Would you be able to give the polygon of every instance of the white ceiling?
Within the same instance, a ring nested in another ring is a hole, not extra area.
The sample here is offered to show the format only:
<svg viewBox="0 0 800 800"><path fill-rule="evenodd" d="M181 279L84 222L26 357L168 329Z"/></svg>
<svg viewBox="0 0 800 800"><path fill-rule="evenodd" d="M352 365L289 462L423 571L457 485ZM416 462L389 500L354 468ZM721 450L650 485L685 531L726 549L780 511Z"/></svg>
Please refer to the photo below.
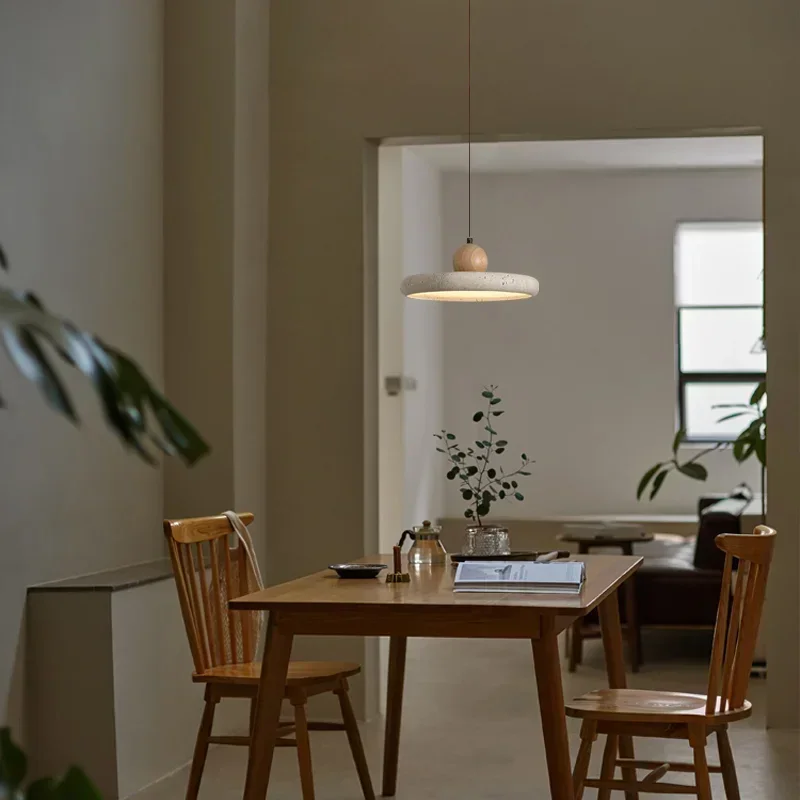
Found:
<svg viewBox="0 0 800 800"><path fill-rule="evenodd" d="M474 172L510 173L550 170L681 169L759 167L763 164L762 138L758 136L730 136L722 137L568 141L477 143L472 145L472 168ZM445 172L467 171L467 147L464 143L419 145L409 146L410 151Z"/></svg>

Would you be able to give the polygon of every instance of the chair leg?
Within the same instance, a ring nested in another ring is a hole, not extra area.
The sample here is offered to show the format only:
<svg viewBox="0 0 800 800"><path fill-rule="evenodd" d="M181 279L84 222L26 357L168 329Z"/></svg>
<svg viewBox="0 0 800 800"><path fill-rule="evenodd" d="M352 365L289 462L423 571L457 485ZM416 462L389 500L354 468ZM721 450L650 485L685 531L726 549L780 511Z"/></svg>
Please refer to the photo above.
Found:
<svg viewBox="0 0 800 800"><path fill-rule="evenodd" d="M205 695L205 704L198 731L186 793L186 800L196 800L198 795L209 746L209 739L211 735L216 705L218 700L207 687Z"/></svg>
<svg viewBox="0 0 800 800"><path fill-rule="evenodd" d="M693 751L695 778L697 790L697 797L701 800L712 800L710 777L706 757L705 746L706 748L706 732L703 726L693 725L689 725L689 741Z"/></svg>
<svg viewBox="0 0 800 800"><path fill-rule="evenodd" d="M375 796L368 766L356 718L349 698L347 681L343 680L339 688L335 692L339 700L343 722L365 800L375 800Z"/></svg>
<svg viewBox="0 0 800 800"><path fill-rule="evenodd" d="M582 620L578 619L571 627L571 646L569 664L568 668L570 672L575 672L577 665L581 663L583 650L582 643L582 629L581 631Z"/></svg>
<svg viewBox="0 0 800 800"><path fill-rule="evenodd" d="M255 724L255 720L257 708L257 696L255 696L250 700L249 723L249 734L252 738Z"/></svg>
<svg viewBox="0 0 800 800"><path fill-rule="evenodd" d="M600 778L603 780L612 780L615 775L617 755L618 753L618 738L617 734L608 734L606 740L603 756ZM599 789L597 796L597 800L610 800L611 794L611 789Z"/></svg>
<svg viewBox="0 0 800 800"><path fill-rule="evenodd" d="M584 720L580 731L581 743L573 771L574 796L575 800L582 800L584 792L584 783L587 777L593 744L597 736L597 725L596 721L590 720Z"/></svg>
<svg viewBox="0 0 800 800"><path fill-rule="evenodd" d="M716 734L724 787L727 800L740 800L740 794L734 759L727 730L724 728L718 730Z"/></svg>
<svg viewBox="0 0 800 800"><path fill-rule="evenodd" d="M295 734L302 794L303 800L315 800L314 788L309 735L305 704L306 698L293 699L296 730Z"/></svg>

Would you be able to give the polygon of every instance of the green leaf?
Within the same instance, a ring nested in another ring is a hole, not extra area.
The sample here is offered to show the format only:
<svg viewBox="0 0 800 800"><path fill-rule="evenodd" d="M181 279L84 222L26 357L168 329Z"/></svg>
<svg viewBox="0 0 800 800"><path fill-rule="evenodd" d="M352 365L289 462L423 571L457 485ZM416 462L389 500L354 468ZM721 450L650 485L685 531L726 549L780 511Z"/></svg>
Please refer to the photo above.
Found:
<svg viewBox="0 0 800 800"><path fill-rule="evenodd" d="M708 476L708 471L704 465L697 463L688 463L677 466L678 471L687 476L696 480L705 481Z"/></svg>
<svg viewBox="0 0 800 800"><path fill-rule="evenodd" d="M9 355L15 365L25 378L37 385L50 407L63 414L73 422L77 422L77 414L58 376L31 330L25 327L5 326L2 332L4 344Z"/></svg>
<svg viewBox="0 0 800 800"><path fill-rule="evenodd" d="M501 499L505 499L506 495L505 491L504 490L500 490L498 494L500 498Z"/></svg>
<svg viewBox="0 0 800 800"><path fill-rule="evenodd" d="M736 411L738 412L733 412L726 415L718 419L716 423L721 423L729 420L743 416L746 416L748 412L742 411Z"/></svg>
<svg viewBox="0 0 800 800"><path fill-rule="evenodd" d="M469 476L473 476L477 474L478 470L477 466L472 465L467 468L467 471L469 475Z"/></svg>
<svg viewBox="0 0 800 800"><path fill-rule="evenodd" d="M487 440L484 440L482 444L486 447L491 447L491 442Z"/></svg>
<svg viewBox="0 0 800 800"><path fill-rule="evenodd" d="M751 396L749 403L752 405L758 405L765 395L766 393L766 381L761 381L757 386Z"/></svg>
<svg viewBox="0 0 800 800"><path fill-rule="evenodd" d="M519 474L525 476L529 476L532 474L529 472L520 470Z"/></svg>
<svg viewBox="0 0 800 800"><path fill-rule="evenodd" d="M440 434L439 434L433 434L434 438L440 439L441 441L442 437Z"/></svg>
<svg viewBox="0 0 800 800"><path fill-rule="evenodd" d="M517 488L518 484L516 481L512 480L511 483L511 484L513 488Z"/></svg>
<svg viewBox="0 0 800 800"><path fill-rule="evenodd" d="M502 411L492 411L492 415L496 417L500 416L506 412Z"/></svg>
<svg viewBox="0 0 800 800"><path fill-rule="evenodd" d="M642 495L647 487L650 481L663 465L663 462L659 462L647 471L642 477L638 485L636 494L637 500L640 500Z"/></svg>
<svg viewBox="0 0 800 800"><path fill-rule="evenodd" d="M446 476L448 480L453 480L458 474L458 469L456 466L447 472Z"/></svg>
<svg viewBox="0 0 800 800"><path fill-rule="evenodd" d="M733 449L733 455L736 461L740 463L748 459L754 451L755 447L755 443L749 439L739 438L734 442Z"/></svg>
<svg viewBox="0 0 800 800"><path fill-rule="evenodd" d="M58 783L55 789L54 797L58 800L101 800L101 796L96 788L82 770L74 766L69 768L63 777Z"/></svg>
<svg viewBox="0 0 800 800"><path fill-rule="evenodd" d="M515 492L514 494L515 500L516 498L519 502L520 501L524 500L524 496L519 492Z"/></svg>
<svg viewBox="0 0 800 800"><path fill-rule="evenodd" d="M497 435L496 431L491 428L491 426L487 425L484 429L492 435Z"/></svg>
<svg viewBox="0 0 800 800"><path fill-rule="evenodd" d="M5 784L12 789L18 788L24 779L27 769L27 758L22 750L12 741L10 727L0 728L0 785Z"/></svg>
<svg viewBox="0 0 800 800"><path fill-rule="evenodd" d="M759 462L762 466L766 467L766 438L760 438L754 442L753 450Z"/></svg>
<svg viewBox="0 0 800 800"><path fill-rule="evenodd" d="M56 787L56 782L51 778L43 778L34 782L28 786L25 796L25 800L57 800Z"/></svg>
<svg viewBox="0 0 800 800"><path fill-rule="evenodd" d="M479 422L484 416L484 412L480 411L474 414L472 418L474 422Z"/></svg>
<svg viewBox="0 0 800 800"><path fill-rule="evenodd" d="M462 497L463 499L468 501L472 499L473 495L473 491L466 489L468 490L462 490Z"/></svg>
<svg viewBox="0 0 800 800"><path fill-rule="evenodd" d="M681 444L685 438L685 433L686 433L684 428L680 428L676 433L673 440L672 449L673 455L676 455Z"/></svg>
<svg viewBox="0 0 800 800"><path fill-rule="evenodd" d="M490 402L490 405L496 405L500 403L501 401L502 403L501 398L497 397L493 397Z"/></svg>
<svg viewBox="0 0 800 800"><path fill-rule="evenodd" d="M484 443L481 441L477 441L475 442L476 446L480 449L483 449L484 447Z"/></svg>
<svg viewBox="0 0 800 800"><path fill-rule="evenodd" d="M502 484L502 487L507 490L511 488L510 484L509 483L504 481Z"/></svg>
<svg viewBox="0 0 800 800"><path fill-rule="evenodd" d="M467 518L473 518L474 516L474 512L472 508L468 508L470 509L465 510L464 515Z"/></svg>
<svg viewBox="0 0 800 800"><path fill-rule="evenodd" d="M655 477L649 499L652 500L656 495L660 489L664 481L669 470L664 469L658 473Z"/></svg>
<svg viewBox="0 0 800 800"><path fill-rule="evenodd" d="M446 452L444 449L436 447L436 451L443 454L446 454Z"/></svg>
<svg viewBox="0 0 800 800"><path fill-rule="evenodd" d="M456 439L456 437L455 435L451 433L447 433L446 436L447 439L452 441Z"/></svg>
<svg viewBox="0 0 800 800"><path fill-rule="evenodd" d="M508 443L506 440L498 440L496 444L499 447L506 447Z"/></svg>
<svg viewBox="0 0 800 800"><path fill-rule="evenodd" d="M487 474L490 479L494 479L496 476L496 470L492 468L490 468L487 473Z"/></svg>
<svg viewBox="0 0 800 800"><path fill-rule="evenodd" d="M490 400L494 398L494 396L493 392L488 390L485 390L481 393L483 398L491 399Z"/></svg>
<svg viewBox="0 0 800 800"><path fill-rule="evenodd" d="M527 461L528 459L527 454L523 453L521 457L523 460Z"/></svg>
<svg viewBox="0 0 800 800"><path fill-rule="evenodd" d="M498 454L502 454L504 452L505 448L501 447L497 448L496 448L495 452Z"/></svg>
<svg viewBox="0 0 800 800"><path fill-rule="evenodd" d="M485 501L483 503L479 504L476 510L478 516L484 517L489 514L490 508L490 503Z"/></svg>

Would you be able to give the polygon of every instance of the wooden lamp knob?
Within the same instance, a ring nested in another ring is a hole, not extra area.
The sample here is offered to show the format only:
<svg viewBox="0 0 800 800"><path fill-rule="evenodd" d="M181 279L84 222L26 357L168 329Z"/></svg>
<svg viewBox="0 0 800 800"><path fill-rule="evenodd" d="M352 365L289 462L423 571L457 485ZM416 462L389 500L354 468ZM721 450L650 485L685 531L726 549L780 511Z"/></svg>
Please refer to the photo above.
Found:
<svg viewBox="0 0 800 800"><path fill-rule="evenodd" d="M484 249L469 240L468 242L457 249L454 254L453 259L453 267L456 272L486 272L488 265L488 258Z"/></svg>

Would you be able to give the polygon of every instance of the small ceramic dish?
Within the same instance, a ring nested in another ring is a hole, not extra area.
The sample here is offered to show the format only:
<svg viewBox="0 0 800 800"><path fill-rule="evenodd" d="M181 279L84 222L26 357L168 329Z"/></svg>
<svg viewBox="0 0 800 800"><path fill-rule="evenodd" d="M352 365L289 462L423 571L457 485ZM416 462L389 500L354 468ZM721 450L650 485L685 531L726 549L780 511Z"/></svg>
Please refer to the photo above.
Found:
<svg viewBox="0 0 800 800"><path fill-rule="evenodd" d="M333 570L338 574L339 578L346 578L367 579L377 577L382 570L387 569L387 564L370 564L351 563L347 564L337 564L329 565L329 569Z"/></svg>

